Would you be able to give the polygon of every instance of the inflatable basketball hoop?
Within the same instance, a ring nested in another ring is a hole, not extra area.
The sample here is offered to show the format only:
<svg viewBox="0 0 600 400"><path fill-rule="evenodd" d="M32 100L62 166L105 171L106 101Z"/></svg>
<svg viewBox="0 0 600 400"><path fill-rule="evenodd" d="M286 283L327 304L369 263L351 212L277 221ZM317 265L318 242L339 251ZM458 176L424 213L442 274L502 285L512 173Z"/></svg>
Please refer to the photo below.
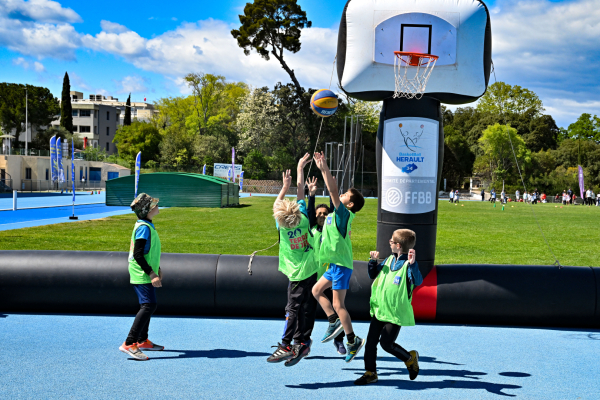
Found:
<svg viewBox="0 0 600 400"><path fill-rule="evenodd" d="M438 56L429 54L410 52L394 51L395 58L394 61L395 87L394 98L420 99L423 95L428 81L438 59Z"/></svg>

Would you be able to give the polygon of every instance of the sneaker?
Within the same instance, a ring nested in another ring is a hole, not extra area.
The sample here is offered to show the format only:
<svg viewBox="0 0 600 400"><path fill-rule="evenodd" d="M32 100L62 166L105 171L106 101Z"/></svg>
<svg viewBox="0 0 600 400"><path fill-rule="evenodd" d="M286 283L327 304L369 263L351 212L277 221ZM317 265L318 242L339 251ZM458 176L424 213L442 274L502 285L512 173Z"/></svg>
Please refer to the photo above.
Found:
<svg viewBox="0 0 600 400"><path fill-rule="evenodd" d="M336 338L343 329L343 327L340 322L339 318L333 323L329 323L328 329L327 330L321 342L324 343L328 342Z"/></svg>
<svg viewBox="0 0 600 400"><path fill-rule="evenodd" d="M364 345L366 341L366 340L362 339L357 336L355 336L355 340L353 344L347 343L348 348L347 350L347 354L345 360L348 363L352 361L360 351Z"/></svg>
<svg viewBox="0 0 600 400"><path fill-rule="evenodd" d="M358 379L354 381L355 386L356 385L366 385L372 383L374 383L378 381L378 377L376 372L374 372L366 371L364 375Z"/></svg>
<svg viewBox="0 0 600 400"><path fill-rule="evenodd" d="M310 348L308 344L297 344L299 345L294 345L292 348L294 355L292 358L285 362L285 367L290 367L295 365L303 358L307 356L310 351Z"/></svg>
<svg viewBox="0 0 600 400"><path fill-rule="evenodd" d="M411 354L411 359L405 362L405 364L409 372L410 381L411 380L415 380L419 373L419 367L418 360L419 356L417 351L413 350L408 352Z"/></svg>
<svg viewBox="0 0 600 400"><path fill-rule="evenodd" d="M127 346L124 341L124 343L119 347L119 350L131 357L137 360L148 360L149 358L138 348L136 344L134 344Z"/></svg>
<svg viewBox="0 0 600 400"><path fill-rule="evenodd" d="M308 353L305 355L308 356L310 354L312 345L313 343L312 339L309 339L308 344Z"/></svg>
<svg viewBox="0 0 600 400"><path fill-rule="evenodd" d="M162 346L155 344L149 340L148 339L142 342L138 342L137 345L138 348L147 351L160 351L164 350L164 346Z"/></svg>
<svg viewBox="0 0 600 400"><path fill-rule="evenodd" d="M278 346L270 346L273 347L278 347L272 355L268 357L267 362L273 363L277 363L282 361L286 361L293 357L294 355L293 351L291 346L287 345L285 346L279 343L278 342Z"/></svg>
<svg viewBox="0 0 600 400"><path fill-rule="evenodd" d="M346 349L343 343L343 341L334 340L333 343L336 350L340 355L346 355Z"/></svg>

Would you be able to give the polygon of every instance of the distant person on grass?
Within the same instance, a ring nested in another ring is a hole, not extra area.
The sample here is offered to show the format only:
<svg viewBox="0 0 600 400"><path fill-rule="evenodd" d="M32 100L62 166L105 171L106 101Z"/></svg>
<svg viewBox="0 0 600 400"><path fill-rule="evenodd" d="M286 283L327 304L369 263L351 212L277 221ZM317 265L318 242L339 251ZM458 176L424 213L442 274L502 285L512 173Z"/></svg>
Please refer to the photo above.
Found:
<svg viewBox="0 0 600 400"><path fill-rule="evenodd" d="M454 193L453 189L450 189L449 196L449 202L452 203L453 203L454 199Z"/></svg>
<svg viewBox="0 0 600 400"><path fill-rule="evenodd" d="M317 260L315 256L313 235L310 231L310 225L303 190L298 190L296 201L289 201L285 196L291 184L292 177L289 169L283 175L283 186L273 206L273 214L275 218L280 240L279 253L279 270L289 279L287 292L286 323L281 343L277 345L273 354L267 358L267 362L274 363L285 361L285 366L291 366L295 365L310 352L312 341L306 335L308 325L314 326L317 304L312 295L312 290L317 278ZM303 171L310 158L308 153L298 162L297 173L297 188L304 188L304 183Z"/></svg>
<svg viewBox="0 0 600 400"><path fill-rule="evenodd" d="M519 202L520 200L520 191L517 189L515 193L516 198L516 202Z"/></svg>
<svg viewBox="0 0 600 400"><path fill-rule="evenodd" d="M494 187L491 192L490 202L495 203L496 201L496 193Z"/></svg>
<svg viewBox="0 0 600 400"><path fill-rule="evenodd" d="M158 198L153 198L145 193L140 193L132 203L131 207L138 219L132 232L129 256L129 267L130 281L138 297L140 307L126 340L118 349L136 360L149 360L143 351L162 351L165 347L153 343L148 338L149 325L151 317L157 308L156 289L162 287L162 272L160 268L161 248L160 239L152 221L155 216L159 214Z"/></svg>
<svg viewBox="0 0 600 400"><path fill-rule="evenodd" d="M481 189L481 201L484 201L485 197L485 193L484 189Z"/></svg>
<svg viewBox="0 0 600 400"><path fill-rule="evenodd" d="M456 190L454 196L454 201L455 203L459 203L460 195L458 190Z"/></svg>
<svg viewBox="0 0 600 400"><path fill-rule="evenodd" d="M404 362L408 370L410 380L414 380L419 373L418 352L414 350L409 352L402 347L395 343L402 326L415 326L415 321L411 302L414 287L420 285L423 279L417 264L414 246L416 242L415 232L407 229L399 229L394 232L389 242L393 253L383 262L378 264L379 253L375 251L370 251L370 260L368 266L369 278L374 279L370 301L370 311L371 317L364 358L366 372L363 376L355 381L356 386L377 382L378 378L376 369L377 349L378 343L386 351Z"/></svg>
<svg viewBox="0 0 600 400"><path fill-rule="evenodd" d="M321 170L325 183L330 194L334 209L327 217L323 228L322 241L319 256L319 262L326 267L325 273L313 288L313 294L327 315L329 325L321 342L326 343L336 338L343 328L347 337L347 349L346 362L352 361L363 347L365 340L355 335L350 316L345 306L345 297L350 285L350 280L353 270L353 254L351 238L351 228L354 217L364 206L364 198L358 190L351 188L339 197L338 188L327 165L323 152L314 154L315 165ZM324 294L325 290L331 287L333 291L333 304Z"/></svg>
<svg viewBox="0 0 600 400"><path fill-rule="evenodd" d="M308 209L308 213L311 229L314 239L315 257L316 255L318 268L317 271L317 281L321 279L326 270L322 263L319 262L319 254L322 241L322 235L325 221L330 212L330 209L333 209L333 205L321 204L315 207L315 196L317 189L317 180L315 176L314 178L308 180L309 196ZM339 355L346 355L346 349L343 341L345 335L343 329L338 336L333 341L334 346ZM329 288L324 291L325 296L333 303L333 292L331 288Z"/></svg>
<svg viewBox="0 0 600 400"><path fill-rule="evenodd" d="M568 188L567 193L569 197L569 204L572 204L573 200L573 192L571 188Z"/></svg>

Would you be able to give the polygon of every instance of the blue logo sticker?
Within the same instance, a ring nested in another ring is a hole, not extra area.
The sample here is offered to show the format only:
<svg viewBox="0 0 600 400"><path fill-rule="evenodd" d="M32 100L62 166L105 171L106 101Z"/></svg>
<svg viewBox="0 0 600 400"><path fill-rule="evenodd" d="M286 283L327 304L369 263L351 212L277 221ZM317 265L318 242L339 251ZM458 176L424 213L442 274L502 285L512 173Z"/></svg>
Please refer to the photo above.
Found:
<svg viewBox="0 0 600 400"><path fill-rule="evenodd" d="M407 165L406 166L401 168L401 171L405 173L411 173L417 169L418 169L417 165L416 165L413 163Z"/></svg>
<svg viewBox="0 0 600 400"><path fill-rule="evenodd" d="M326 221L327 225L331 225L332 223L332 216L328 216Z"/></svg>
<svg viewBox="0 0 600 400"><path fill-rule="evenodd" d="M396 285L399 285L401 281L402 276L401 278L401 276L396 276L393 283Z"/></svg>

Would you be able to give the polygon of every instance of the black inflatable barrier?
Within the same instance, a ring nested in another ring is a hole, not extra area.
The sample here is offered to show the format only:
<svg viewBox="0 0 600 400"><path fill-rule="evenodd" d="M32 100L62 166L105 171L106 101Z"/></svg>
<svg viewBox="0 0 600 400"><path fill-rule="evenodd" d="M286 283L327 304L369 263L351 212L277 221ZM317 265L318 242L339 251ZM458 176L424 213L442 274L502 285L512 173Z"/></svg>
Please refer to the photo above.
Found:
<svg viewBox="0 0 600 400"><path fill-rule="evenodd" d="M504 325L530 325L586 327L600 326L600 269L587 267L524 266L504 265L438 265L436 269L437 283L428 289L434 299L429 311L435 322ZM137 298L129 283L126 252L29 251L0 251L0 312L134 314L138 309ZM251 276L247 271L249 256L197 254L174 254L164 253L160 262L164 272L163 288L158 290L159 307L156 313L164 315L210 315L284 318L288 280L278 270L278 257L254 257ZM366 262L354 261L354 271L345 304L354 320L369 319L369 302L371 281L368 276ZM416 290L415 301L420 297ZM319 317L324 315L319 307Z"/></svg>
<svg viewBox="0 0 600 400"><path fill-rule="evenodd" d="M502 265L441 265L437 267L437 307L436 322L505 325L577 326L581 327L598 326L600 321L597 311L597 295L599 288L594 275L598 276L597 268L585 267L528 266Z"/></svg>

